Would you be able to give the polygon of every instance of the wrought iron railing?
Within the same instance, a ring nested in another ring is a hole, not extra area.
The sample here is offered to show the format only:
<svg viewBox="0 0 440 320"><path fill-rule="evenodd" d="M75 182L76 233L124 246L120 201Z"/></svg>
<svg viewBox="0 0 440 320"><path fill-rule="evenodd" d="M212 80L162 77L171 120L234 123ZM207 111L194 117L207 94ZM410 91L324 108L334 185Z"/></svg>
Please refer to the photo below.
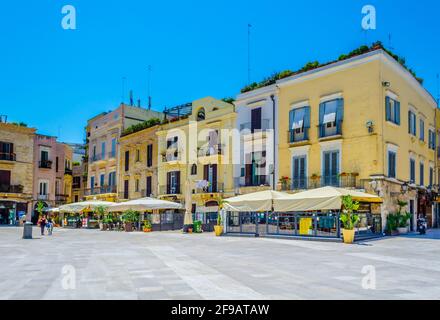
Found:
<svg viewBox="0 0 440 320"><path fill-rule="evenodd" d="M177 195L181 194L182 190L182 186L178 185L172 185L170 186L159 186L159 194L164 195Z"/></svg>
<svg viewBox="0 0 440 320"><path fill-rule="evenodd" d="M53 162L49 160L43 160L39 162L39 168L47 169L51 169L52 167Z"/></svg>
<svg viewBox="0 0 440 320"><path fill-rule="evenodd" d="M103 187L98 187L87 189L85 191L85 195L87 196L104 194L115 193L117 192L117 187L115 186L101 186Z"/></svg>
<svg viewBox="0 0 440 320"><path fill-rule="evenodd" d="M0 192L7 193L23 193L24 187L21 185L0 185Z"/></svg>
<svg viewBox="0 0 440 320"><path fill-rule="evenodd" d="M262 119L261 124L261 128L259 128L253 127L252 122L244 123L240 125L240 131L247 130L245 131L249 131L252 133L256 132L261 131L272 129L270 126L270 119Z"/></svg>
<svg viewBox="0 0 440 320"><path fill-rule="evenodd" d="M16 161L16 154L14 153L0 153L0 160L9 161Z"/></svg>
<svg viewBox="0 0 440 320"><path fill-rule="evenodd" d="M307 177L295 178L291 179L290 183L286 183L281 186L283 191L293 191L313 189L329 186L337 187L342 188L357 188L357 177L352 175L331 175L333 176L311 177Z"/></svg>
<svg viewBox="0 0 440 320"><path fill-rule="evenodd" d="M218 183L214 184L210 183L205 187L196 187L195 192L196 194L215 193L223 193L224 191L224 184L222 183Z"/></svg>
<svg viewBox="0 0 440 320"><path fill-rule="evenodd" d="M342 121L338 121L328 124L320 124L318 127L319 138L323 138L335 136L342 135Z"/></svg>

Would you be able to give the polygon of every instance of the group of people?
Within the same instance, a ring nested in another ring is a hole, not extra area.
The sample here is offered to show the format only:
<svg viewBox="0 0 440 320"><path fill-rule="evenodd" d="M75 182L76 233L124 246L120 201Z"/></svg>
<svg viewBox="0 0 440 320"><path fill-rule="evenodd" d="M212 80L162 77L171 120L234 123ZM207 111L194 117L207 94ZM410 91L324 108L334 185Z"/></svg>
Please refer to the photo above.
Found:
<svg viewBox="0 0 440 320"><path fill-rule="evenodd" d="M45 234L45 229L47 228L48 235L51 236L53 232L54 224L52 218L46 218L45 216L41 216L38 222L38 224L41 229L41 235L44 236Z"/></svg>

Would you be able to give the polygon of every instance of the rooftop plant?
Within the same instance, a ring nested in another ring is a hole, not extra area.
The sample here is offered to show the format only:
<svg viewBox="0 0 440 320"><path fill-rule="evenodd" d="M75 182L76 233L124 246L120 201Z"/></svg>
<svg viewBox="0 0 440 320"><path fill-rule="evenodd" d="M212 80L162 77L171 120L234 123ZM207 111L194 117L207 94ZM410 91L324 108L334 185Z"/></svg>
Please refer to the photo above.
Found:
<svg viewBox="0 0 440 320"><path fill-rule="evenodd" d="M421 84L423 84L423 79L417 76L415 72L410 68L406 64L405 58L399 56L387 49L383 46L382 42L378 41L369 46L363 45L347 54L343 54L339 56L338 60L332 61L327 63L321 64L317 61L311 62L306 63L302 68L294 72L289 70L286 70L281 72L277 72L259 82L255 82L248 85L241 89L241 93L245 93L264 87L274 84L279 80L285 78L319 68L336 62L341 61L357 56L373 51L381 49L388 53L392 57L403 67L414 76L415 79Z"/></svg>
<svg viewBox="0 0 440 320"><path fill-rule="evenodd" d="M151 119L150 119L141 123L133 125L129 127L123 131L122 136L125 136L141 131L155 126L161 124L161 120L157 118L153 118Z"/></svg>

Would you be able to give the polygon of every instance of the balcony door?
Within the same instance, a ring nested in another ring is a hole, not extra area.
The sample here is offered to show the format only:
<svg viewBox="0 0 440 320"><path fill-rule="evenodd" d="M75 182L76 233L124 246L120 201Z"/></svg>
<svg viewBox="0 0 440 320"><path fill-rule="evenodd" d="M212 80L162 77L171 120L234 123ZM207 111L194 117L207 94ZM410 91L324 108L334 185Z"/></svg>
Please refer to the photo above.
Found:
<svg viewBox="0 0 440 320"><path fill-rule="evenodd" d="M254 152L246 155L246 165L245 174L246 186L259 186L267 184L266 165L266 151L262 152Z"/></svg>
<svg viewBox="0 0 440 320"><path fill-rule="evenodd" d="M152 178L153 177L149 176L146 179L146 197L151 197L152 193Z"/></svg>
<svg viewBox="0 0 440 320"><path fill-rule="evenodd" d="M41 162L44 164L46 164L49 159L49 153L46 151L42 150L41 153Z"/></svg>
<svg viewBox="0 0 440 320"><path fill-rule="evenodd" d="M11 181L11 171L4 170L0 170L0 191L5 190L3 191L7 191L9 189Z"/></svg>
<svg viewBox="0 0 440 320"><path fill-rule="evenodd" d="M302 156L298 157L294 157L293 160L292 167L293 171L292 172L292 186L294 190L305 189L307 188L306 166L306 156Z"/></svg>
<svg viewBox="0 0 440 320"><path fill-rule="evenodd" d="M335 187L339 186L339 166L340 168L339 159L339 151L331 151L327 152L324 152L323 157L324 155L323 174L323 182L325 186L335 186Z"/></svg>
<svg viewBox="0 0 440 320"><path fill-rule="evenodd" d="M218 192L217 181L218 181L217 176L217 164L212 164L214 165L205 165L204 168L204 180L209 182L208 190L207 191L211 193Z"/></svg>
<svg viewBox="0 0 440 320"><path fill-rule="evenodd" d="M180 171L173 171L175 172L171 172L167 173L167 194L180 194Z"/></svg>
<svg viewBox="0 0 440 320"><path fill-rule="evenodd" d="M9 160L13 157L10 156L13 154L13 145L12 143L0 142L0 160Z"/></svg>
<svg viewBox="0 0 440 320"><path fill-rule="evenodd" d="M262 128L262 110L261 108L258 108L251 110L251 130L253 134L256 130L261 130Z"/></svg>
<svg viewBox="0 0 440 320"><path fill-rule="evenodd" d="M129 199L129 180L125 180L124 183L124 199Z"/></svg>

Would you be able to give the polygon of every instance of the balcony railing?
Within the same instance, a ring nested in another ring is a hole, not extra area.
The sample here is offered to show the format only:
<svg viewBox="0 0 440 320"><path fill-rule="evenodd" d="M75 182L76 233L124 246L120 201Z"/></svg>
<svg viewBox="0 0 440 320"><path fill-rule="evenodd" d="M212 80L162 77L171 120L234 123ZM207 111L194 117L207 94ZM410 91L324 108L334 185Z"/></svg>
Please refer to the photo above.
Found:
<svg viewBox="0 0 440 320"><path fill-rule="evenodd" d="M73 170L69 168L65 168L65 174L68 175L73 175Z"/></svg>
<svg viewBox="0 0 440 320"><path fill-rule="evenodd" d="M98 154L92 155L89 159L91 163L99 161L108 160L116 158L116 152L111 152L104 154L100 153Z"/></svg>
<svg viewBox="0 0 440 320"><path fill-rule="evenodd" d="M288 131L288 142L291 143L295 143L299 142L308 141L309 139L309 129L305 127L303 131L293 129Z"/></svg>
<svg viewBox="0 0 440 320"><path fill-rule="evenodd" d="M81 184L79 183L73 183L72 185L72 189L80 189L81 188Z"/></svg>
<svg viewBox="0 0 440 320"><path fill-rule="evenodd" d="M270 176L268 175L259 175L261 176L245 177L245 181L244 183L240 182L239 184L239 187L255 187L266 186L270 186Z"/></svg>
<svg viewBox="0 0 440 320"><path fill-rule="evenodd" d="M172 185L170 186L160 186L159 189L159 194L164 195L180 195L182 190L182 187L178 185Z"/></svg>
<svg viewBox="0 0 440 320"><path fill-rule="evenodd" d="M21 185L0 185L0 192L5 193L12 193L16 194L23 193L24 187Z"/></svg>
<svg viewBox="0 0 440 320"><path fill-rule="evenodd" d="M255 128L252 126L252 122L244 123L240 125L240 131L247 130L245 131L249 131L252 133L256 132L261 131L272 129L270 126L270 119L262 119L261 124L261 128Z"/></svg>
<svg viewBox="0 0 440 320"><path fill-rule="evenodd" d="M7 161L16 161L16 154L14 153L0 153L0 160Z"/></svg>
<svg viewBox="0 0 440 320"><path fill-rule="evenodd" d="M162 156L162 161L165 162L180 161L181 159L181 154L179 151L177 154L173 152L173 153L170 152L163 155Z"/></svg>
<svg viewBox="0 0 440 320"><path fill-rule="evenodd" d="M101 187L97 187L85 190L85 195L87 196L104 194L117 193L117 187L115 186L103 186Z"/></svg>
<svg viewBox="0 0 440 320"><path fill-rule="evenodd" d="M55 199L56 202L66 202L68 197L68 195L56 194Z"/></svg>
<svg viewBox="0 0 440 320"><path fill-rule="evenodd" d="M49 160L43 160L39 162L39 168L47 169L51 169L52 167L53 162Z"/></svg>
<svg viewBox="0 0 440 320"><path fill-rule="evenodd" d="M37 197L38 200L42 200L44 201L49 200L49 194L38 194Z"/></svg>
<svg viewBox="0 0 440 320"><path fill-rule="evenodd" d="M325 138L335 136L342 135L342 121L335 121L337 122L333 122L325 124L320 124L318 127L319 138Z"/></svg>
<svg viewBox="0 0 440 320"><path fill-rule="evenodd" d="M344 176L337 175L335 176L312 177L296 178L292 179L290 185L282 184L282 191L293 191L313 189L329 186L337 187L342 188L357 188L357 180L355 176L350 175Z"/></svg>
<svg viewBox="0 0 440 320"><path fill-rule="evenodd" d="M220 144L215 145L209 146L209 145L201 147L198 152L198 156L201 157L211 156L216 155L222 155L224 147L224 145Z"/></svg>
<svg viewBox="0 0 440 320"><path fill-rule="evenodd" d="M208 186L204 187L199 187L195 189L195 193L197 194L214 193L223 193L224 191L224 184L222 183L217 183L215 184L209 184Z"/></svg>

